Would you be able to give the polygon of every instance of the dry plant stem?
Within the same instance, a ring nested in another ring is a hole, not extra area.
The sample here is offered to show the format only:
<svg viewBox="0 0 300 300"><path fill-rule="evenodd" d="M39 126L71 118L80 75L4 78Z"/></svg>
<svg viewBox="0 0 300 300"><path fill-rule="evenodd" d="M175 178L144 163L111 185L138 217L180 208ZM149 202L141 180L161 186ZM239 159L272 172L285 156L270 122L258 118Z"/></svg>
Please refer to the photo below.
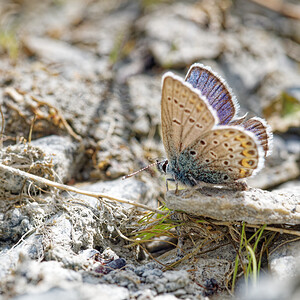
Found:
<svg viewBox="0 0 300 300"><path fill-rule="evenodd" d="M63 124L70 135L76 140L80 142L81 140L82 142L82 137L75 133L74 131L68 123L60 112L57 108L44 101L42 101L33 96L31 96L32 100L36 101L38 104L48 106L50 108L54 109L58 115Z"/></svg>
<svg viewBox="0 0 300 300"><path fill-rule="evenodd" d="M159 264L166 268L169 267L158 260L153 256L151 254L145 247L144 248L142 244L139 244L139 245L142 249L144 251L149 255L149 257Z"/></svg>
<svg viewBox="0 0 300 300"><path fill-rule="evenodd" d="M4 123L5 121L4 116L1 105L0 106L1 120L2 120L1 125L0 140L0 147L2 148L4 128L5 123Z"/></svg>
<svg viewBox="0 0 300 300"><path fill-rule="evenodd" d="M19 176L25 178L23 179L31 180L37 182L63 190L80 194L96 198L100 200L102 198L108 199L116 202L128 204L137 207L141 208L161 214L165 215L169 213L168 212L159 210L139 203L134 202L134 201L121 198L117 198L106 194L87 191L81 190L77 188L58 183L23 171L14 168L9 166L4 165L0 163L0 170L3 170Z"/></svg>
<svg viewBox="0 0 300 300"><path fill-rule="evenodd" d="M25 123L25 124L29 125L30 124L28 120L27 119L27 118L24 113L20 110L18 106L12 103L7 103L7 107L12 110L14 110L21 118L22 116L22 118Z"/></svg>
<svg viewBox="0 0 300 300"><path fill-rule="evenodd" d="M300 238L294 238L294 239L286 241L279 245L271 251L270 251L269 255L270 255L274 252L279 248L286 244L294 242L300 240Z"/></svg>
<svg viewBox="0 0 300 300"><path fill-rule="evenodd" d="M164 267L168 267L167 266L159 261L153 257L149 251L144 247L143 246L142 244L138 244L138 246L140 246L143 250L144 251L155 261L161 265L163 265ZM119 235L123 238L128 241L131 241L136 242L136 241L127 237L121 233L121 231L117 228L115 228ZM128 248L127 246L126 248Z"/></svg>
<svg viewBox="0 0 300 300"><path fill-rule="evenodd" d="M274 227L268 226L267 226L263 229L269 231L282 233L289 234L297 236L300 236L300 231ZM205 224L209 224L225 226L237 225L241 224L236 222L231 223L227 221L214 221L216 220L211 221L203 220L202 223ZM250 224L246 223L245 227L256 228L260 229L262 225L260 225Z"/></svg>
<svg viewBox="0 0 300 300"><path fill-rule="evenodd" d="M142 243L153 242L153 241L162 242L161 240L154 240L156 239L148 240L137 240L126 237L118 228L115 228L119 235L124 239L133 243L124 246L124 248L129 248L137 246L141 246ZM169 241L162 241L164 242L175 247L177 245Z"/></svg>
<svg viewBox="0 0 300 300"><path fill-rule="evenodd" d="M31 123L28 137L28 143L31 143L32 132L34 124L36 119L36 115L34 115L34 116Z"/></svg>
<svg viewBox="0 0 300 300"><path fill-rule="evenodd" d="M31 143L32 135L33 127L36 120L36 115L34 115L34 117L31 123L29 134L28 138L28 142Z"/></svg>
<svg viewBox="0 0 300 300"><path fill-rule="evenodd" d="M300 236L300 231L292 230L281 228L271 227L267 226L263 229L265 230L269 230L270 231L282 233L289 234L293 235ZM259 229L261 226L259 225L246 224L246 227L257 228Z"/></svg>
<svg viewBox="0 0 300 300"><path fill-rule="evenodd" d="M201 255L215 250L221 247L225 246L230 243L215 246L206 250L200 251L200 249L212 243L214 241L212 241L207 238L197 244L194 250L183 257L182 258L177 260L166 267L165 270L171 269L178 265L180 263L187 260L192 257L196 255Z"/></svg>

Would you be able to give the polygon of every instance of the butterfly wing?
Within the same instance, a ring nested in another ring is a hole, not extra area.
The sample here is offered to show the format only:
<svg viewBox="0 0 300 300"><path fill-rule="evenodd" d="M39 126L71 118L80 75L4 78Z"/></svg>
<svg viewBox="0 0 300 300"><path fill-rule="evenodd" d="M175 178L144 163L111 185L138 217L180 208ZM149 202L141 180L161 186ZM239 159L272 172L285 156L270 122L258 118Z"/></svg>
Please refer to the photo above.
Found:
<svg viewBox="0 0 300 300"><path fill-rule="evenodd" d="M179 77L168 71L163 78L162 92L161 109L162 133L164 145L168 158L171 159L178 156L180 152L202 136L206 132L210 131L216 124L218 120L216 114L209 104L206 98L197 90L192 87L189 83L185 82Z"/></svg>
<svg viewBox="0 0 300 300"><path fill-rule="evenodd" d="M222 125L228 124L237 114L239 109L239 105L229 86L227 84L218 74L214 72L208 67L204 66L201 64L193 64L190 68L186 76L185 80L191 84L192 86L200 91L202 95L206 96L209 103L216 111L219 119L219 124Z"/></svg>
<svg viewBox="0 0 300 300"><path fill-rule="evenodd" d="M270 155L272 151L273 143L273 136L271 128L266 122L265 120L258 117L254 117L242 123L241 126L245 128L248 131L253 132L258 139L263 148L265 157Z"/></svg>
<svg viewBox="0 0 300 300"><path fill-rule="evenodd" d="M186 176L192 178L195 184L201 181L217 184L233 182L239 179L245 178L255 174L264 166L263 149L255 135L238 126L219 126L214 129L206 133L182 152L178 160L182 164L180 167L185 169ZM186 168L184 165L197 165L197 168Z"/></svg>

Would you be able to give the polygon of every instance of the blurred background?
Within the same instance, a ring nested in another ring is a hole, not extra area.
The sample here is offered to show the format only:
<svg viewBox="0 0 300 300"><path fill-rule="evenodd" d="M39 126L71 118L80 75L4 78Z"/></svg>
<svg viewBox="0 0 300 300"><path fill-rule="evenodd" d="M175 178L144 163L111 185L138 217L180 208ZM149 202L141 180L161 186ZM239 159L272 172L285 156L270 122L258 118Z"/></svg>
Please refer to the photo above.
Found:
<svg viewBox="0 0 300 300"><path fill-rule="evenodd" d="M275 133L273 155L267 160L266 167L258 176L250 180L251 185L263 188L272 188L287 182L294 185L299 185L300 131L300 5L299 1L261 0L204 0L200 1L142 0L138 1L112 0L54 0L50 1L20 0L1 0L0 5L0 78L2 109L5 117L4 144L14 143L23 138L27 138L32 125L32 139L55 134L72 136L76 140L84 140L84 154L71 177L76 181L93 180L112 180L129 173L165 155L160 136L160 110L161 76L169 69L183 76L193 62L200 62L211 67L227 80L241 104L241 115L249 111L249 117L256 115L266 118ZM144 182L150 182L155 174L140 174ZM165 186L159 183L159 190ZM157 187L152 194L157 194Z"/></svg>

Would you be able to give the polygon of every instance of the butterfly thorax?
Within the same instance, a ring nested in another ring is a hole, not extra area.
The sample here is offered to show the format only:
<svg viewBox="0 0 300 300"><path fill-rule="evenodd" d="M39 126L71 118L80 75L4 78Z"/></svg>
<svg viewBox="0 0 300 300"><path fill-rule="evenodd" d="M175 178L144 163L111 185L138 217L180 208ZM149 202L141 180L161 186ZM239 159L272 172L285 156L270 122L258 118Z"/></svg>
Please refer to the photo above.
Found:
<svg viewBox="0 0 300 300"><path fill-rule="evenodd" d="M194 160L191 156L187 151L183 151L179 156L173 159L166 160L160 165L161 171L167 174L170 174L174 180L180 182L185 185L190 186L197 186L202 182L214 184L221 184L230 182L234 182L233 181L224 170L217 169L213 169L206 163L196 158Z"/></svg>

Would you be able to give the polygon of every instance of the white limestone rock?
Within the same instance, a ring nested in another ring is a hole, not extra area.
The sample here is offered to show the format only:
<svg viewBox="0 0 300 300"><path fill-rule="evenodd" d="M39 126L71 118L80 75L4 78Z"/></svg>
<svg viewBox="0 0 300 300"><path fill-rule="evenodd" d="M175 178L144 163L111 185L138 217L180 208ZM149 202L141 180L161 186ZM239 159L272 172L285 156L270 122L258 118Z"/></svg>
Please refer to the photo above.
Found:
<svg viewBox="0 0 300 300"><path fill-rule="evenodd" d="M300 224L300 188L276 190L271 192L252 188L246 191L235 191L218 188L211 188L205 187L201 189L192 189L180 190L176 196L173 190L168 192L165 197L166 206L170 209L181 211L197 216L203 216L212 218L218 220L233 222L244 221L250 224Z"/></svg>

